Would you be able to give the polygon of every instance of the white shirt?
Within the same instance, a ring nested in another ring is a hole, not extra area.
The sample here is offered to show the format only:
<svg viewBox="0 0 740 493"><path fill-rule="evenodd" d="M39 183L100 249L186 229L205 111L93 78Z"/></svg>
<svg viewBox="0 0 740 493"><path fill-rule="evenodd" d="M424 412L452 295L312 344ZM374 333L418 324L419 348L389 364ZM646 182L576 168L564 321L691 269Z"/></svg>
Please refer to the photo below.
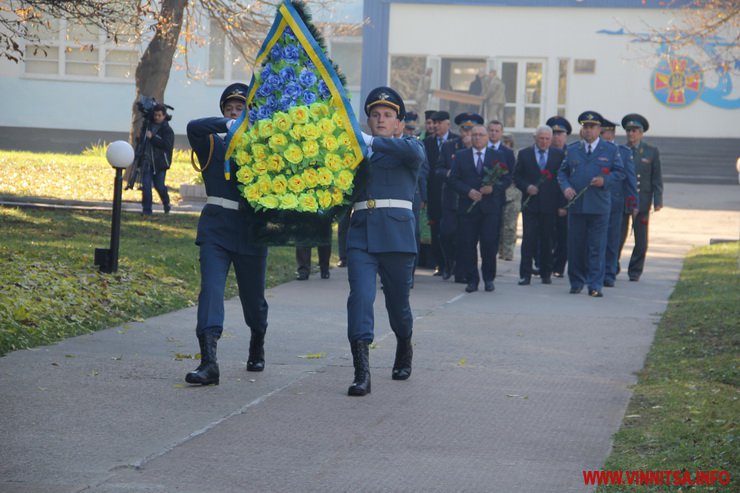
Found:
<svg viewBox="0 0 740 493"><path fill-rule="evenodd" d="M593 152L599 143L601 138L597 137L591 144L587 143L584 139L583 141L584 149L587 153L588 151L588 147L590 144L591 148L592 153Z"/></svg>

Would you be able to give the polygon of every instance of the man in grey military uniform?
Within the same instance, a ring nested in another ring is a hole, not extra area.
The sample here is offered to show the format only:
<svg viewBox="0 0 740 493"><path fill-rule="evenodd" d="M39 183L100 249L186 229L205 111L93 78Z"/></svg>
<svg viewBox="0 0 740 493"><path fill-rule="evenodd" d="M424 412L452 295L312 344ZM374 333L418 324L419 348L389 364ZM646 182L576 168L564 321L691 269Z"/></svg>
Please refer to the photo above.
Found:
<svg viewBox="0 0 740 493"><path fill-rule="evenodd" d="M639 212L633 220L634 246L628 269L629 281L639 281L643 272L648 244L648 229L651 205L656 213L663 208L663 187L661 166L658 148L647 144L642 141L643 134L648 130L649 124L646 118L641 115L635 113L624 116L621 123L627 134L627 145L632 151L637 181ZM631 214L625 213L622 224L622 239L620 249L620 254L628 234Z"/></svg>
<svg viewBox="0 0 740 493"><path fill-rule="evenodd" d="M364 104L371 135L362 134L369 151L364 163L367 179L358 183L347 239L348 278L351 290L347 301L348 319L348 337L351 347L355 372L353 382L347 391L350 396L363 396L371 392L369 364L369 346L374 340L374 304L376 293L376 277L380 275L390 326L397 338L397 348L392 373L393 380L407 380L411 374L413 317L410 309L409 296L417 248L412 202L416 191L419 170L425 159L424 148L419 139L408 137L394 138L393 133L405 114L405 106L399 94L389 87L378 87L370 92Z"/></svg>

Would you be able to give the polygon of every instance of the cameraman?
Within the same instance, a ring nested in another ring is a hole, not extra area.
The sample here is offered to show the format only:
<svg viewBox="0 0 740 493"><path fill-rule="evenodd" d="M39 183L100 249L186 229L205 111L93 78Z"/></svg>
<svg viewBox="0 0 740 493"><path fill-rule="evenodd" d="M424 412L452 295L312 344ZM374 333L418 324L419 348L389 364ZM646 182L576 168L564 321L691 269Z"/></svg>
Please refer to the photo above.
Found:
<svg viewBox="0 0 740 493"><path fill-rule="evenodd" d="M156 190L164 207L164 213L169 213L171 208L169 195L165 183L166 172L171 166L174 142L174 133L168 123L171 118L163 104L157 104L153 107L151 121L147 122L147 127L144 137L144 143L143 152L138 163L142 189L142 201L143 215L152 215L152 184Z"/></svg>

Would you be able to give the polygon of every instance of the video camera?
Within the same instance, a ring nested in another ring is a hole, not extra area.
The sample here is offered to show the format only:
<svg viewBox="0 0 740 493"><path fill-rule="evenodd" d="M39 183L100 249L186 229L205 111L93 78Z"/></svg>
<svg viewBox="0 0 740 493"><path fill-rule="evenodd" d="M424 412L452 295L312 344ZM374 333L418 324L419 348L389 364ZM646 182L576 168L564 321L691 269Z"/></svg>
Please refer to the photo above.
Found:
<svg viewBox="0 0 740 493"><path fill-rule="evenodd" d="M145 154L147 139L146 134L150 127L150 125L153 121L154 110L159 104L154 97L140 95L136 103L137 108L144 120L136 144L133 170L128 177L125 190L133 189L134 185L141 180L140 169L141 161ZM164 104L162 106L171 110L175 110L172 106ZM171 115L167 114L166 118L167 122L171 119Z"/></svg>
<svg viewBox="0 0 740 493"><path fill-rule="evenodd" d="M158 104L155 98L150 96L140 95L138 100L136 104L139 111L146 121L151 121L153 118L154 109ZM174 107L164 104L165 107L171 110L174 110ZM171 119L171 115L167 115L167 120Z"/></svg>

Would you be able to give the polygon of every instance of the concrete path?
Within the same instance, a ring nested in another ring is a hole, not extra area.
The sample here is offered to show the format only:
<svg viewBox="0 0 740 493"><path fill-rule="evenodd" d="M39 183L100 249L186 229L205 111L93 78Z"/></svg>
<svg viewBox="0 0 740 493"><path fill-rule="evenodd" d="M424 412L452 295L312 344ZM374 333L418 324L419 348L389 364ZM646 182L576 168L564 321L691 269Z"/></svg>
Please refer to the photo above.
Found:
<svg viewBox="0 0 740 493"><path fill-rule="evenodd" d="M376 346L371 352L373 394L359 399L345 396L353 375L345 331L346 269L333 269L331 279L287 283L268 291L270 307L266 371L259 375L244 371L248 341L237 300L228 301L225 334L220 343L221 385L203 388L186 386L182 377L197 364L187 357L198 351L194 335L195 307L64 341L52 346L12 353L0 359L0 492L27 493L101 492L400 492L577 492L594 490L584 485L582 471L601 467L610 450L612 434L619 428L637 371L641 369L658 321L679 274L684 255L692 245L706 245L712 239L738 239L740 227L740 187L672 184L665 190L668 206L653 217L647 270L638 284L623 279L601 299L568 294L567 280L555 279L553 285L516 286L518 263L500 261L495 293L464 294L461 286L419 272L411 303L416 318L414 373L408 382L393 382L390 376L395 344L388 328L381 291L376 302Z"/></svg>

